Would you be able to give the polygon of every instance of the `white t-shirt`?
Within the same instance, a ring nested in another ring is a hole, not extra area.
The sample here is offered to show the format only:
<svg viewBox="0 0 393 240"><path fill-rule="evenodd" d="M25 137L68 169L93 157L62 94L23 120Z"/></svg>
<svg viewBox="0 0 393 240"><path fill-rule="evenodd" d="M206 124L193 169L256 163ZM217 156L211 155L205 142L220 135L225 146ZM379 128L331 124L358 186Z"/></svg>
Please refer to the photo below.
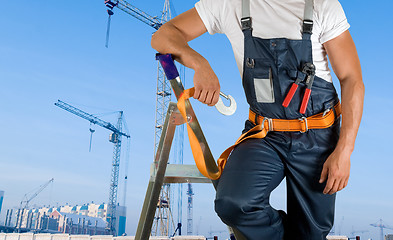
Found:
<svg viewBox="0 0 393 240"><path fill-rule="evenodd" d="M253 36L266 39L275 38L302 39L302 29L304 14L305 0L250 0L250 12L252 20ZM225 34L228 38L232 46L234 54L241 76L243 71L244 41L244 36L241 30L242 4L242 0L201 0L195 4L196 10L210 34L221 33ZM326 52L322 44L338 36L350 28L345 15L340 3L336 0L314 0L314 11L313 18L314 24L311 38L313 50L313 60L316 67L316 75L327 81L332 82Z"/></svg>

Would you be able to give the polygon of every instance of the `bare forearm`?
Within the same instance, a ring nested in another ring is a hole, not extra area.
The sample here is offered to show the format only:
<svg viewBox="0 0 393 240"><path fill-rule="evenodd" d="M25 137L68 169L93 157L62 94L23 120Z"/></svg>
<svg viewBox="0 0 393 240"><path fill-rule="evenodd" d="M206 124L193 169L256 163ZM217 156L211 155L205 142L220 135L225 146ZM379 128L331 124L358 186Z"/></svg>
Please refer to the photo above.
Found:
<svg viewBox="0 0 393 240"><path fill-rule="evenodd" d="M342 123L339 141L336 150L339 150L352 153L355 143L356 136L358 131L363 111L364 89L364 85L362 79L362 75L360 63L357 53L356 48L349 31L347 31L335 38L323 44L327 52L334 71L339 79L341 87L342 113Z"/></svg>
<svg viewBox="0 0 393 240"><path fill-rule="evenodd" d="M341 80L341 88L342 110L342 124L341 128L339 141L337 147L343 150L352 152L353 151L357 134L361 120L363 109L363 105L365 88L360 76L352 76L347 79ZM354 79L359 78L361 79Z"/></svg>
<svg viewBox="0 0 393 240"><path fill-rule="evenodd" d="M207 60L189 46L188 42L198 37L207 32L204 24L198 14L195 8L193 8L180 15L163 25L152 37L151 44L154 49L163 54L172 54L176 60L187 67L195 70L194 79L194 85L195 91L193 97L201 102L211 106L215 105L218 101L219 97L220 87L219 81Z"/></svg>
<svg viewBox="0 0 393 240"><path fill-rule="evenodd" d="M166 23L153 35L151 41L151 45L154 49L163 54L172 54L177 61L189 68L196 69L202 64L208 64L207 60L189 46L184 36L180 30L170 23Z"/></svg>

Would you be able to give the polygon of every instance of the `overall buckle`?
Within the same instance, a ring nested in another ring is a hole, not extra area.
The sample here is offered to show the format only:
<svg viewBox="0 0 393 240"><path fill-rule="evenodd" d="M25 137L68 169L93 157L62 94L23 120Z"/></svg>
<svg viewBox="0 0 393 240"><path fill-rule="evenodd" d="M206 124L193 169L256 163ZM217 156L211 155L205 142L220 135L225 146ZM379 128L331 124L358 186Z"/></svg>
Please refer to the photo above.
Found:
<svg viewBox="0 0 393 240"><path fill-rule="evenodd" d="M305 33L312 34L313 26L313 21L311 20L304 20L303 23L303 33Z"/></svg>
<svg viewBox="0 0 393 240"><path fill-rule="evenodd" d="M245 18L241 18L241 24L243 32L245 30L252 30L252 24L251 17L243 17Z"/></svg>

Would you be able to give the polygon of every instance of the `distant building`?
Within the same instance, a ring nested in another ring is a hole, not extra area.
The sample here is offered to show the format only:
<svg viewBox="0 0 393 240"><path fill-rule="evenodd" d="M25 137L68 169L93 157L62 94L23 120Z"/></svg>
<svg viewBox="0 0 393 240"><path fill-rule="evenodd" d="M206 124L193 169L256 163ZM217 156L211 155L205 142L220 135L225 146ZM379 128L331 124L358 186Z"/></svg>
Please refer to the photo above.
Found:
<svg viewBox="0 0 393 240"><path fill-rule="evenodd" d="M385 236L385 240L393 240L393 234L389 234Z"/></svg>
<svg viewBox="0 0 393 240"><path fill-rule="evenodd" d="M3 200L4 196L4 191L1 191L0 189L0 212L1 214Z"/></svg>
<svg viewBox="0 0 393 240"><path fill-rule="evenodd" d="M40 208L17 210L15 215L16 217L16 222L15 226L19 228L33 229L39 231L52 231L64 233L75 234L104 235L110 232L106 229L107 221L106 223L107 213L107 204L100 204L100 205L91 203L91 204L71 206L70 205L53 208L44 207ZM116 206L116 235L120 236L125 233L126 217L126 207L122 206Z"/></svg>
<svg viewBox="0 0 393 240"><path fill-rule="evenodd" d="M106 222L101 218L84 215L69 213L60 212L56 211L52 212L50 216L51 218L58 219L58 231L63 233L76 234L99 235L103 235L108 234L106 227Z"/></svg>

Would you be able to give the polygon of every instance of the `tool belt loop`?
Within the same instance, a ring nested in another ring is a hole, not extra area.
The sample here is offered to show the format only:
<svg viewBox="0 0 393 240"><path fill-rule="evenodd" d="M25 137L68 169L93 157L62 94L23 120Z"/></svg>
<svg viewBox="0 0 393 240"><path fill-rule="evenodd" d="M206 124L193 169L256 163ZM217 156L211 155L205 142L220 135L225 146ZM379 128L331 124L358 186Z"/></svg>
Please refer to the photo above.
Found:
<svg viewBox="0 0 393 240"><path fill-rule="evenodd" d="M267 119L268 122L268 126L269 127L265 128L266 129L266 133L270 132L268 131L273 131L273 120L272 118L264 117L262 123L262 127L266 127L265 126L264 124ZM256 115L257 117L257 114Z"/></svg>
<svg viewBox="0 0 393 240"><path fill-rule="evenodd" d="M254 118L254 123L255 125L259 125L259 116L256 112Z"/></svg>
<svg viewBox="0 0 393 240"><path fill-rule="evenodd" d="M308 131L309 130L308 127L308 121L306 117L303 117L299 118L299 120L301 125L301 129L303 129L299 131L302 133L304 133ZM304 122L304 126L303 124Z"/></svg>

